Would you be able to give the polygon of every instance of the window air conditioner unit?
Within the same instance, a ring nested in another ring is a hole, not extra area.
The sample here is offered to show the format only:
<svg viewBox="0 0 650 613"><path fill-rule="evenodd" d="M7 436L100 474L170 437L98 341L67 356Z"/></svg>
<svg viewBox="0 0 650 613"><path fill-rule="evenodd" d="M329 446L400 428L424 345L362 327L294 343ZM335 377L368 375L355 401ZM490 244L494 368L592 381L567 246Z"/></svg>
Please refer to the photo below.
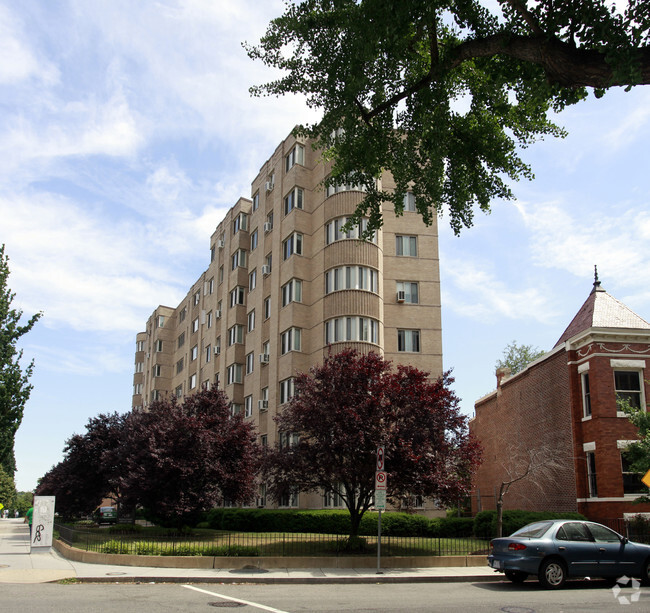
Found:
<svg viewBox="0 0 650 613"><path fill-rule="evenodd" d="M219 355L221 350L221 348L220 346L216 346L215 345L214 350L215 355Z"/></svg>
<svg viewBox="0 0 650 613"><path fill-rule="evenodd" d="M274 187L274 183L271 181L267 181L265 184L265 188L267 192L270 191L272 191Z"/></svg>
<svg viewBox="0 0 650 613"><path fill-rule="evenodd" d="M259 410L264 410L268 409L268 401L266 400L259 400L258 402L258 406Z"/></svg>
<svg viewBox="0 0 650 613"><path fill-rule="evenodd" d="M270 358L269 354L261 354L259 355L260 363L264 364L268 364L270 360Z"/></svg>
<svg viewBox="0 0 650 613"><path fill-rule="evenodd" d="M225 245L224 239L218 239L217 244L218 248L224 248L224 243Z"/></svg>
<svg viewBox="0 0 650 613"><path fill-rule="evenodd" d="M271 222L264 222L263 227L264 232L267 233L272 230L272 226L273 227Z"/></svg>
<svg viewBox="0 0 650 613"><path fill-rule="evenodd" d="M405 301L405 291L401 290L397 292L397 302L400 303L404 303Z"/></svg>
<svg viewBox="0 0 650 613"><path fill-rule="evenodd" d="M215 311L215 318L219 319L220 317L221 319L221 310L217 309Z"/></svg>
<svg viewBox="0 0 650 613"><path fill-rule="evenodd" d="M263 276L264 274L265 276L270 274L270 266L268 265L263 265L261 268Z"/></svg>

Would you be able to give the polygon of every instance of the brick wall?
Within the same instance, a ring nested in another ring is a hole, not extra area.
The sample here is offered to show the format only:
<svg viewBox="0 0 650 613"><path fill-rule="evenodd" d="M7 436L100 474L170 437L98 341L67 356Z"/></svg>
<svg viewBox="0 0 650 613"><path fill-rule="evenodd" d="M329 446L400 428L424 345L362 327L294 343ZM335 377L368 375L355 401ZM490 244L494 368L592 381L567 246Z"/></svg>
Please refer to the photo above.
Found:
<svg viewBox="0 0 650 613"><path fill-rule="evenodd" d="M476 403L476 415L470 424L471 431L483 445L483 462L474 479L473 513L479 509L478 496L482 510L495 507L495 497L502 482L522 473L535 454L552 457L554 467L541 469L531 476L513 484L504 499L504 509L577 511L571 416L571 398L566 354L562 349L513 377L502 380L496 392Z"/></svg>

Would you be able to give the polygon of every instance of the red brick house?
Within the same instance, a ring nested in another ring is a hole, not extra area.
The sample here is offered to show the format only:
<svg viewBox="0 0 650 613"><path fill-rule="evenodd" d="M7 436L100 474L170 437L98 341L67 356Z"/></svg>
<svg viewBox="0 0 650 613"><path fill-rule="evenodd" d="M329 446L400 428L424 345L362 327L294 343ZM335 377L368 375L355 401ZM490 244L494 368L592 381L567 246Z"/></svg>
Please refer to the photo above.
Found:
<svg viewBox="0 0 650 613"><path fill-rule="evenodd" d="M645 407L650 398L650 324L605 291L596 277L591 293L552 350L512 377L507 369L497 370L497 389L475 403L475 417L470 423L470 429L484 447L484 460L475 477L471 511L494 509L501 484L520 476L529 466L539 466L538 470L527 478L514 482L504 499L504 509L577 511L596 521L605 521L622 517L624 513L650 512L650 504L639 504L632 502L639 494L648 492L637 473L629 472L624 452L629 441L638 439L637 431L624 414L617 410L617 397L627 398L631 404Z"/></svg>

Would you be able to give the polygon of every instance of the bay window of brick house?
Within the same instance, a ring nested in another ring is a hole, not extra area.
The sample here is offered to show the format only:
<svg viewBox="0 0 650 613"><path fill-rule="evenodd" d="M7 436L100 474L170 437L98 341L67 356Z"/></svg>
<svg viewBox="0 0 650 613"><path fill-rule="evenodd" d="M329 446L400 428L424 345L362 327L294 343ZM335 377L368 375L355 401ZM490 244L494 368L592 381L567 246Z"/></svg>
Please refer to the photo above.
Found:
<svg viewBox="0 0 650 613"><path fill-rule="evenodd" d="M598 497L597 482L597 478L595 458L595 452L591 451L586 453L587 474L588 488L588 494L590 498L594 498Z"/></svg>
<svg viewBox="0 0 650 613"><path fill-rule="evenodd" d="M592 413L591 400L589 382L589 372L588 371L581 373L582 402L583 404L583 418L587 419L592 417Z"/></svg>

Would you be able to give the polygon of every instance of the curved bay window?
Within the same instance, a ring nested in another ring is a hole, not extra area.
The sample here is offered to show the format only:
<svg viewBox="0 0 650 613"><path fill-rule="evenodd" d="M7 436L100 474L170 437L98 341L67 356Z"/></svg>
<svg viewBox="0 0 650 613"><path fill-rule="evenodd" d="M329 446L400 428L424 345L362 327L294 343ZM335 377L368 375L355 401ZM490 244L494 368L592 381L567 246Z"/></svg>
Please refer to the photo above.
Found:
<svg viewBox="0 0 650 613"><path fill-rule="evenodd" d="M350 289L363 290L378 293L378 274L376 270L361 266L342 266L328 270L325 274L325 288L326 294L336 291Z"/></svg>
<svg viewBox="0 0 650 613"><path fill-rule="evenodd" d="M342 229L344 225L351 219L347 217L339 217L327 223L325 228L326 230L326 244L328 245L338 240L351 239L360 239L360 236L368 229L368 219L365 218L361 219L360 225L352 227L349 231L345 232ZM370 240L371 242L376 243L377 241L377 233L375 232Z"/></svg>
<svg viewBox="0 0 650 613"><path fill-rule="evenodd" d="M342 317L331 319L325 322L325 344L331 344L336 342L355 341L359 341L379 344L379 325L378 321L371 318L352 316L350 317Z"/></svg>

